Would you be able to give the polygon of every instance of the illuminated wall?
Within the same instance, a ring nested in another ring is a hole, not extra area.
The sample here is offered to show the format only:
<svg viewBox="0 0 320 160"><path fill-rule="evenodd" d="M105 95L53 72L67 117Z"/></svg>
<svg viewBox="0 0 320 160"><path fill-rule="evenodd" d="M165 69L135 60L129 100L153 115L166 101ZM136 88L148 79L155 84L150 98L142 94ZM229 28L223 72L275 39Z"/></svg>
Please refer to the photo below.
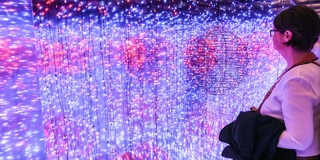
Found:
<svg viewBox="0 0 320 160"><path fill-rule="evenodd" d="M27 20L28 25L12 29L24 38L16 45L9 43L17 38L2 29L2 33L9 34L1 40L3 50L8 54L1 55L1 60L7 62L0 65L4 69L1 83L7 88L1 88L1 119L7 122L2 124L0 133L11 135L0 142L8 150L0 151L0 159L24 159L16 154L19 147L30 151L34 157L42 159L44 151L47 159L223 159L220 154L225 145L217 140L221 128L233 120L238 113L258 105L267 90L271 85L283 67L282 59L273 51L272 40L269 36L274 13L290 2L280 2L277 9L271 1L259 2L270 5L260 5L254 1L236 2L207 1L139 0L120 1L116 0L32 0L34 29L30 25L30 14L13 14L18 10L5 7L4 13L14 18L20 17L22 22ZM10 117L13 113L16 117L22 115L26 117L22 122ZM9 20L4 20L1 27L6 28ZM4 2L5 6L13 6L13 2ZM18 72L22 67L16 65L26 65L25 70ZM22 5L29 6L31 2L23 2ZM27 135L22 127L28 128ZM14 138L15 133L22 138ZM14 46L22 48L16 50Z"/></svg>

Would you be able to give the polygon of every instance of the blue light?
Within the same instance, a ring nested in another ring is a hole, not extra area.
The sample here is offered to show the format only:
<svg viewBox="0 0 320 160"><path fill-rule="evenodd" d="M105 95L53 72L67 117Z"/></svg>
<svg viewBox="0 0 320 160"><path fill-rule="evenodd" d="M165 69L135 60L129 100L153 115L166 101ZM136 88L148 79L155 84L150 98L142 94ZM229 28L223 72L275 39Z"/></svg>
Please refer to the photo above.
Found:
<svg viewBox="0 0 320 160"><path fill-rule="evenodd" d="M128 0L122 1L52 0L44 2L39 0L33 0L33 15L31 11L31 0L20 2L0 2L3 15L0 22L1 33L0 46L0 61L1 85L5 87L0 91L0 105L5 107L0 108L0 116L3 121L1 133L3 136L0 145L0 159L111 159L129 157L136 159L221 159L220 154L224 145L216 140L220 130L227 123L232 121L239 112L258 105L265 92L274 81L283 64L278 54L274 53L271 40L267 31L272 27L273 7L258 7L254 4L230 2L231 6L219 6L213 1L198 1L192 0L182 1L144 1ZM35 27L32 26L32 14Z"/></svg>

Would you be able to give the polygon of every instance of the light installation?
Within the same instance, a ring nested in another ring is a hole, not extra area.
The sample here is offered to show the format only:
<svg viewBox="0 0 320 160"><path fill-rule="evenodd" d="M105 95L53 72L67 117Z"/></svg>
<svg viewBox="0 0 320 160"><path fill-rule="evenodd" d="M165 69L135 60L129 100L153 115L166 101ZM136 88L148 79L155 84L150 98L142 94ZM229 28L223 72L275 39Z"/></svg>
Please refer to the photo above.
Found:
<svg viewBox="0 0 320 160"><path fill-rule="evenodd" d="M237 85L247 73L247 67L250 60L250 55L246 52L248 52L246 45L241 39L232 33L226 28L220 26L216 26L210 30L207 30L204 35L198 35L195 39L191 41L187 47L188 49L184 58L188 67L187 72L189 74L189 78L193 83L199 87L204 88L208 92L212 94L223 94L225 90L236 87Z"/></svg>
<svg viewBox="0 0 320 160"><path fill-rule="evenodd" d="M224 145L217 140L220 129L227 123L232 121L239 112L258 105L266 91L271 85L283 67L282 59L273 50L272 41L268 34L272 24L274 13L286 6L292 5L289 1L274 2L270 1L201 1L189 0L185 1L163 0L127 0L123 1L113 0L32 0L33 18L35 37L37 74L34 78L38 78L39 84L37 104L41 99L41 105L36 105L32 108L42 111L42 127L45 139L45 146L39 149L31 148L30 154L45 151L47 159L223 159L220 155ZM1 159L24 159L8 151L0 151ZM6 98L4 91L1 95L2 101L8 103L13 100ZM32 120L21 124L38 124ZM32 111L27 113L28 117L33 115ZM1 140L6 145L7 141ZM7 147L11 150L15 147ZM19 130L19 134L24 132Z"/></svg>
<svg viewBox="0 0 320 160"><path fill-rule="evenodd" d="M0 4L0 160L6 160L29 159L46 159L44 135L43 132L41 108L40 97L38 83L37 58L34 44L35 40L32 13L32 9L31 0L17 0L13 1L1 1Z"/></svg>

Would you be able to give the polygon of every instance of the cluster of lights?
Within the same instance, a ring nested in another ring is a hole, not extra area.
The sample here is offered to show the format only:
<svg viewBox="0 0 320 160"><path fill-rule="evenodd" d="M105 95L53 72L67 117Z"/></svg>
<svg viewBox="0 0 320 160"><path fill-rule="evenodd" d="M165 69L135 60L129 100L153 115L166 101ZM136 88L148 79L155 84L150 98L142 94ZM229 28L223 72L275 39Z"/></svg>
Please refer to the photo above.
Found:
<svg viewBox="0 0 320 160"><path fill-rule="evenodd" d="M31 0L18 0L14 1L1 1L0 6L0 87L0 160L6 160L29 159L46 159L45 144L42 123L41 102L40 104L38 81L37 62L34 43L35 43L32 15Z"/></svg>
<svg viewBox="0 0 320 160"><path fill-rule="evenodd" d="M31 0L22 0L18 3L9 1L3 2L0 10L4 13L0 21L1 34L0 43L1 76L0 103L0 118L5 122L1 124L0 159L43 159L44 155L49 159L217 159L221 159L220 154L224 145L218 141L219 131L224 125L233 120L239 111L248 110L251 106L258 105L268 87L273 83L282 64L278 55L274 51L267 31L272 27L273 10L271 1L259 2L270 5L261 5L253 1L240 2L230 1L187 0L182 2L174 0L100 0L32 0L33 15L31 13ZM36 40L36 51L32 46ZM30 19L33 16L34 29Z"/></svg>
<svg viewBox="0 0 320 160"><path fill-rule="evenodd" d="M211 30L209 30L203 35L197 36L194 41L193 39L188 47L187 45L188 50L186 53L185 59L188 66L188 74L190 74L189 79L196 85L203 88L207 91L211 93L218 94L223 94L225 90L227 90L230 88L235 88L242 79L247 73L247 66L249 62L249 56L247 53L246 44L238 37L229 31L225 27L217 26Z"/></svg>

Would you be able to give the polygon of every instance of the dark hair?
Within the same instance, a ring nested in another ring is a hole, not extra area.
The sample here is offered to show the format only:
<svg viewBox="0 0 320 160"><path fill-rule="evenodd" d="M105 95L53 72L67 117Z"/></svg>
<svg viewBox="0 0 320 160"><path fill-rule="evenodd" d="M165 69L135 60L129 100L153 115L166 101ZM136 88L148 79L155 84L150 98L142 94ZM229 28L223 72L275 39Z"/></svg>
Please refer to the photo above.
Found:
<svg viewBox="0 0 320 160"><path fill-rule="evenodd" d="M320 20L319 15L311 8L306 6L300 5L296 5L298 6L292 6L289 8L281 12L280 14L276 16L273 22L275 28L281 32L279 33L283 33L287 30L291 31L292 33L292 39L284 44L288 46L292 46L295 50L302 51L310 51L313 47L316 42L317 42L320 32Z"/></svg>

